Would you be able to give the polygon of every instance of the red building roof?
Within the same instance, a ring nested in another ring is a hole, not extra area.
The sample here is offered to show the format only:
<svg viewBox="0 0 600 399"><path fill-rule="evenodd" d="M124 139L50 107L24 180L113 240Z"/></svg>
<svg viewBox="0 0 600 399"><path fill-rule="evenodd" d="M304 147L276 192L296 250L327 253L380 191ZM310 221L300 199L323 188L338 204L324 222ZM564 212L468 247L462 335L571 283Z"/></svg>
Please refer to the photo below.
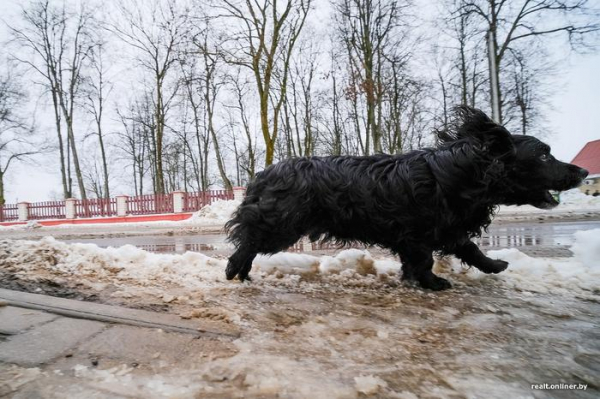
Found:
<svg viewBox="0 0 600 399"><path fill-rule="evenodd" d="M590 175L600 174L600 140L596 140L587 143L571 162L572 163L580 167L584 168L588 171Z"/></svg>

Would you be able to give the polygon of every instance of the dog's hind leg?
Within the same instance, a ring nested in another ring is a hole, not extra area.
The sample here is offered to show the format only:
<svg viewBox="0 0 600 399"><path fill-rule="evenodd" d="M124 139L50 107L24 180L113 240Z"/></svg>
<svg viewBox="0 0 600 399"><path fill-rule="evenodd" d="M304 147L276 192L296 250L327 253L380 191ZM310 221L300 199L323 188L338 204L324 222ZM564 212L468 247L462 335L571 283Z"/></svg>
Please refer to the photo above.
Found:
<svg viewBox="0 0 600 399"><path fill-rule="evenodd" d="M451 283L445 279L437 276L433 274L432 269L434 264L434 260L432 255L432 251L416 250L412 250L408 251L400 251L400 257L402 264L402 279L409 281L416 281L421 287L437 291L451 288Z"/></svg>
<svg viewBox="0 0 600 399"><path fill-rule="evenodd" d="M252 250L247 247L242 245L236 250L234 254L230 256L226 270L226 277L229 281L238 275L239 281L250 280L248 275L252 267L252 263L257 254L256 252Z"/></svg>
<svg viewBox="0 0 600 399"><path fill-rule="evenodd" d="M476 244L470 241L468 241L457 248L454 252L457 257L463 262L467 264L475 267L481 271L488 274L494 273L495 274L504 271L508 266L508 262L500 260L495 260L488 257L483 254Z"/></svg>
<svg viewBox="0 0 600 399"><path fill-rule="evenodd" d="M237 250L230 256L226 271L226 276L229 281L237 276L240 281L251 280L249 274L252 268L252 262L258 253L265 254L274 254L286 249L298 241L301 235L288 231L287 232L274 230L267 233L256 230L248 234L253 237L253 241L241 243Z"/></svg>

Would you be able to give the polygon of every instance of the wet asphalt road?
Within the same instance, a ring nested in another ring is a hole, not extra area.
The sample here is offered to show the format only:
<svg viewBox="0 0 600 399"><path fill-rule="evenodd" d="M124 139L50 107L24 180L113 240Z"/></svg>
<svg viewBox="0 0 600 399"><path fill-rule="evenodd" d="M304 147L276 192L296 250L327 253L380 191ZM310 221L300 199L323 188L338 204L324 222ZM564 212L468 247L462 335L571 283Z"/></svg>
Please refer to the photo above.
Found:
<svg viewBox="0 0 600 399"><path fill-rule="evenodd" d="M600 220L592 221L555 221L496 223L491 225L487 232L477 241L484 250L493 250L505 248L516 248L531 256L546 257L568 257L572 255L569 249L573 242L573 235L576 231L600 228ZM69 243L93 243L101 247L131 245L148 251L160 253L182 253L188 251L195 251L205 253L209 255L228 255L231 251L231 247L226 243L224 234L199 234L197 235L152 235L117 237L101 237L60 240ZM311 248L317 254L327 254L338 249L335 245L323 245L314 243ZM301 251L308 249L305 244L300 243L290 250ZM355 248L364 248L359 245Z"/></svg>

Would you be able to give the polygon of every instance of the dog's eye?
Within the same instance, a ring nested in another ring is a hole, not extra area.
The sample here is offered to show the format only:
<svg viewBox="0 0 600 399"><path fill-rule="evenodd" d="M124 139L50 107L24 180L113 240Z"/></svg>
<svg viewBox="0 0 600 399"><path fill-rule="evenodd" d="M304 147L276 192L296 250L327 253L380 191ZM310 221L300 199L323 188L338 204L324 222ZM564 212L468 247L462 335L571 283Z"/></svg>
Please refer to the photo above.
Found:
<svg viewBox="0 0 600 399"><path fill-rule="evenodd" d="M542 154L539 158L541 161L546 162L550 160L551 158L552 157L548 154Z"/></svg>

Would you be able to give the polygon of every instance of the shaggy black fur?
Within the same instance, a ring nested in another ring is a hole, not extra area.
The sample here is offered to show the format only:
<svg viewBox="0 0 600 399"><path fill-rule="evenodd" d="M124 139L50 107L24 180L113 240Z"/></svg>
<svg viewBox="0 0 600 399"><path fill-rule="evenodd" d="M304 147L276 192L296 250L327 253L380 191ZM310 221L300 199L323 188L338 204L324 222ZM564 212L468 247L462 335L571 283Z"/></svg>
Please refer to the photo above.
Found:
<svg viewBox="0 0 600 399"><path fill-rule="evenodd" d="M478 110L459 106L456 119L450 130L438 131L439 147L413 151L402 155L342 156L289 159L267 168L248 187L246 197L226 226L230 241L236 245L237 251L230 257L226 272L227 279L248 280L253 260L258 253L273 254L288 248L306 234L313 240L332 240L342 243L358 242L388 248L401 258L403 279L417 281L422 287L437 290L450 288L450 282L432 273L433 260L432 253L451 254L486 273L499 273L507 268L507 262L487 258L471 240L490 224L496 206L500 204L530 204L540 208L550 208L558 205L548 190L565 190L578 186L588 173L575 165L560 162L553 158L547 145L533 137L513 135Z"/></svg>

